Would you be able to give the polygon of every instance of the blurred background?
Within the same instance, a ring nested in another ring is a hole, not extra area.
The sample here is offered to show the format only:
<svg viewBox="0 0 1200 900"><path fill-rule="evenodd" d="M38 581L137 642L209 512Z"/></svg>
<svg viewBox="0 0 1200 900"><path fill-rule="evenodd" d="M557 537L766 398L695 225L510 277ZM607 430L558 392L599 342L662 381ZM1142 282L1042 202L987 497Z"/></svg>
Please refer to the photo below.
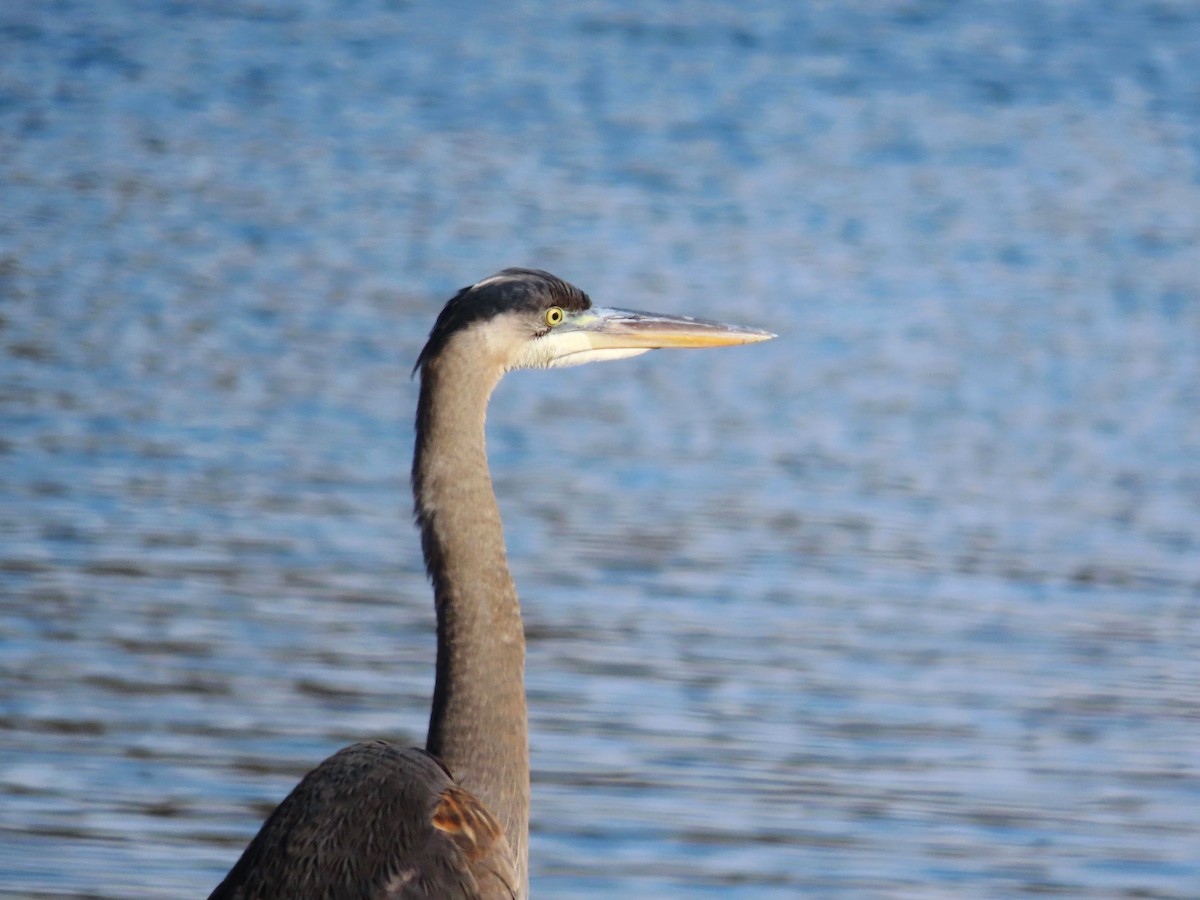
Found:
<svg viewBox="0 0 1200 900"><path fill-rule="evenodd" d="M547 267L607 304L722 318L779 332L772 344L509 377L491 407L489 450L528 628L534 795L532 889L540 897L1196 898L1200 881L1200 9L1188 0L933 2L413 2L378 0L61 0L0 7L0 897L205 897L298 776L341 745L367 736L422 742L433 675L433 611L409 511L414 359L444 298L506 264Z"/></svg>

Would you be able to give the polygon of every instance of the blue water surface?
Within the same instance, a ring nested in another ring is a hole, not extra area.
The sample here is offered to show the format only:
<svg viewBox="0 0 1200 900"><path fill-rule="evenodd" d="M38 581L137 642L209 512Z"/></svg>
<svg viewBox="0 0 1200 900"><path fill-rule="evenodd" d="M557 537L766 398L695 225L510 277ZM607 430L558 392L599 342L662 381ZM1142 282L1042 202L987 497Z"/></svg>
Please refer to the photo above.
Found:
<svg viewBox="0 0 1200 900"><path fill-rule="evenodd" d="M0 7L0 897L205 897L295 779L342 744L368 737L422 741L433 675L433 614L409 507L414 359L444 298L506 264L543 266L581 285L601 304L719 317L779 332L771 344L509 377L493 401L489 448L528 631L533 781L532 890L541 897L1197 898L1200 881L1200 8L1185 0L793 3L411 3L400 0L61 0Z"/></svg>

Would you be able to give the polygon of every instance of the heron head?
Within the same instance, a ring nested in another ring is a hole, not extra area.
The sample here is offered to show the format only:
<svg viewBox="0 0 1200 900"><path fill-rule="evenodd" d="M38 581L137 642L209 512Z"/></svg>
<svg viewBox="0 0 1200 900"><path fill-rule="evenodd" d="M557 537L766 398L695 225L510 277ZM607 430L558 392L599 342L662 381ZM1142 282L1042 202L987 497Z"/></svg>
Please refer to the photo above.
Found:
<svg viewBox="0 0 1200 900"><path fill-rule="evenodd" d="M733 345L763 341L775 336L770 332L685 316L666 315L594 306L586 292L542 270L508 268L459 291L444 307L416 364L418 370L442 353L457 335L470 333L480 345L480 352L502 370L560 367L633 356L654 349L672 347L691 348Z"/></svg>

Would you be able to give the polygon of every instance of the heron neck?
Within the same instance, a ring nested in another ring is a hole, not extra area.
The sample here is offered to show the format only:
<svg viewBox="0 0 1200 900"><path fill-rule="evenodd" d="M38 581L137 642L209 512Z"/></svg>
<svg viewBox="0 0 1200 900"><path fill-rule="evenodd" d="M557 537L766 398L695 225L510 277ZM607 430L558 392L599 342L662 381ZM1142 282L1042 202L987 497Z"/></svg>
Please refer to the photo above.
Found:
<svg viewBox="0 0 1200 900"><path fill-rule="evenodd" d="M484 802L503 825L522 884L520 897L526 896L529 805L529 749L524 674L525 641L517 594L507 565L502 524L487 465L485 438L485 417L488 400L501 372L487 368L474 348L452 344L423 367L417 418L413 479L415 506L427 569L433 584L437 621L437 665L427 749L445 762L458 782Z"/></svg>

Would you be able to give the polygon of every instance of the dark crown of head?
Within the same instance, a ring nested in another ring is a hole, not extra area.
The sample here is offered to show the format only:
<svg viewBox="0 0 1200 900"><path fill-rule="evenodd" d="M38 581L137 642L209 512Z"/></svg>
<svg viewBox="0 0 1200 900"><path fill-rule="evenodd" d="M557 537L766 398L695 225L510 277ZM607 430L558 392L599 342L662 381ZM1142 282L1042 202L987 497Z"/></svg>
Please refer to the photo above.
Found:
<svg viewBox="0 0 1200 900"><path fill-rule="evenodd" d="M477 322L490 319L504 312L536 312L556 305L568 311L577 311L590 308L592 304L587 294L568 282L542 270L517 268L506 268L476 284L462 288L443 308L417 361L414 371L438 355L452 336Z"/></svg>

